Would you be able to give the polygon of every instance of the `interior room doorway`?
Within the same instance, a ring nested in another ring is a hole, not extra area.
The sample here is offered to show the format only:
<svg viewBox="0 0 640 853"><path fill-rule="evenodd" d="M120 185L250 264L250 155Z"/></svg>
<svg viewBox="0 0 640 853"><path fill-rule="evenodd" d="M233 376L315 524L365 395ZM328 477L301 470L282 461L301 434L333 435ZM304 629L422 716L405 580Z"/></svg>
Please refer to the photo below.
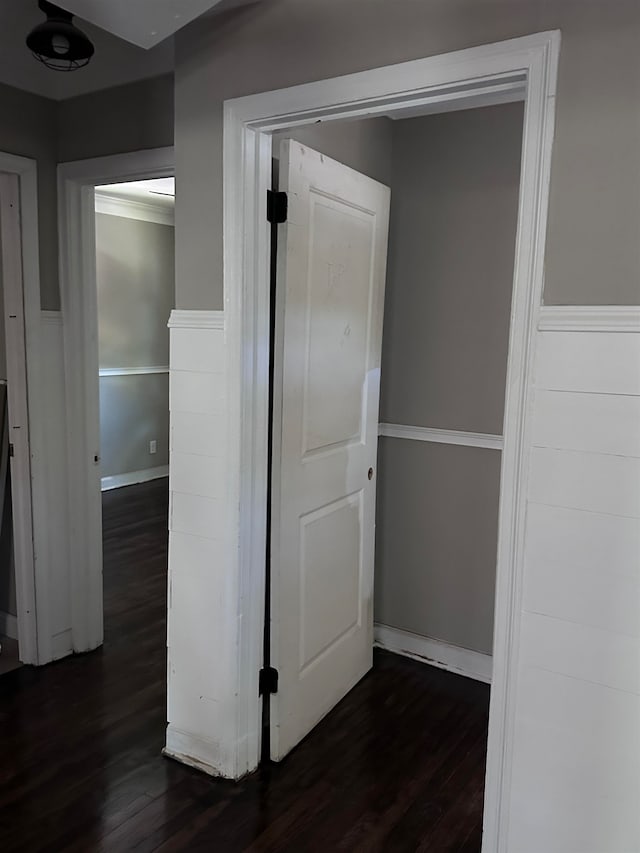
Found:
<svg viewBox="0 0 640 853"><path fill-rule="evenodd" d="M267 622L272 634L265 665L278 670L277 690L270 696L270 756L279 761L371 669L374 633L377 646L490 684L503 414L522 145L523 103L510 104L396 119L382 118L318 125L275 135L274 156L283 222L277 226L270 555ZM385 344L381 335L386 278ZM345 155L349 166L330 158Z"/></svg>
<svg viewBox="0 0 640 853"><path fill-rule="evenodd" d="M114 503L109 487L135 483L157 476L166 477L167 429L161 435L160 412L168 414L167 399L168 363L161 353L166 344L160 319L173 297L159 296L156 288L159 269L165 273L172 262L173 248L156 231L173 227L173 184L173 149L157 149L63 164L59 168L59 195L64 216L60 217L61 296L65 344L65 380L69 429L68 437L70 512L79 534L71 539L71 587L73 640L76 651L92 650L103 642L102 487L106 502ZM98 273L101 277L105 323L100 336L98 314ZM151 264L135 235L144 232L154 246ZM145 397L154 413L150 417L157 435L138 409ZM108 471L104 468L101 449L101 431L106 439ZM106 360L101 373L99 344L101 337ZM162 498L158 512L166 517L166 500ZM100 259L98 263L98 236L102 242ZM153 464L164 453L164 465ZM121 235L112 233L124 224Z"/></svg>
<svg viewBox="0 0 640 853"><path fill-rule="evenodd" d="M507 376L501 478L492 689L484 821L486 849L495 849L503 827L501 808L504 780L512 755L513 691L512 651L519 628L518 596L522 569L521 531L524 514L526 403L531 374L532 340L542 295L542 269L554 107L553 96L559 41L557 34L547 33L453 54L270 93L241 98L225 105L225 276L228 408L231 423L237 412L242 412L243 429L238 446L230 445L230 499L239 496L237 586L244 593L238 603L242 617L237 658L242 661L236 701L246 714L249 732L260 731L254 697L258 686L250 664L261 657L264 614L264 552L260 518L266 518L267 488L263 477L268 427L264 361L257 357L268 321L268 224L262 219L260 200L269 187L271 171L271 132L323 121L378 115L431 105L433 112L447 111L455 101L470 106L496 104L520 88L524 102L524 125ZM242 738L241 767L255 741Z"/></svg>
<svg viewBox="0 0 640 853"><path fill-rule="evenodd" d="M102 493L103 585L106 642L123 641L124 637L138 630L141 621L148 625L149 647L144 657L163 655L166 614L169 446L169 336L167 322L175 304L174 220L175 186L173 176L153 179L95 186L95 223L100 425L100 480Z"/></svg>

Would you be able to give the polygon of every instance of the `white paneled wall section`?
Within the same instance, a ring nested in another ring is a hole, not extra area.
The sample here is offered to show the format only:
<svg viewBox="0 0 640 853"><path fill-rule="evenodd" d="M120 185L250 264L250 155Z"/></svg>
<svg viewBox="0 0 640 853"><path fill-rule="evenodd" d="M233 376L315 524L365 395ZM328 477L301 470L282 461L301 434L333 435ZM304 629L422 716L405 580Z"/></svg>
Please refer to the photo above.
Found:
<svg viewBox="0 0 640 853"><path fill-rule="evenodd" d="M170 490L169 531L168 684L168 722L166 753L214 775L224 770L224 756L220 753L219 740L227 719L232 732L233 718L228 709L232 705L233 681L227 669L230 653L225 654L231 634L230 615L235 610L228 604L229 578L224 566L225 475L226 429L225 410L224 333L222 312L174 310L170 320Z"/></svg>
<svg viewBox="0 0 640 853"><path fill-rule="evenodd" d="M513 781L509 808L511 831L508 849L516 853L625 853L640 849L640 560L640 309L636 308L543 308L538 337L528 500Z"/></svg>

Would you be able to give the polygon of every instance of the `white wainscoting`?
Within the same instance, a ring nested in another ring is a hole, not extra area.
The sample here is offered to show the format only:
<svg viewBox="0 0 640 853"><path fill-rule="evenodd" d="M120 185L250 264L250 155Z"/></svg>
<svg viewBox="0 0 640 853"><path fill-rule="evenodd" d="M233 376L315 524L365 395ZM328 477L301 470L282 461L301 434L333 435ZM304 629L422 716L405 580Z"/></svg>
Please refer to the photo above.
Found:
<svg viewBox="0 0 640 853"><path fill-rule="evenodd" d="M510 834L508 849L522 853L566 853L624 853L640 849L640 545L640 309L634 306L543 308L538 334L529 483L513 773L509 808Z"/></svg>
<svg viewBox="0 0 640 853"><path fill-rule="evenodd" d="M384 625L378 623L374 625L374 646L420 661L420 662L486 683L491 683L492 669L492 657L488 655L403 630Z"/></svg>
<svg viewBox="0 0 640 853"><path fill-rule="evenodd" d="M232 711L233 625L227 600L231 580L225 571L224 535L226 470L226 434L223 312L193 311L173 311L170 320L170 467L168 661L168 724L165 754L213 775L223 772L231 759L221 751L220 742L232 743L235 721Z"/></svg>
<svg viewBox="0 0 640 853"><path fill-rule="evenodd" d="M426 442L500 450L504 447L503 437L498 435L452 430L448 430L417 426L386 423L379 423L379 436L388 437Z"/></svg>

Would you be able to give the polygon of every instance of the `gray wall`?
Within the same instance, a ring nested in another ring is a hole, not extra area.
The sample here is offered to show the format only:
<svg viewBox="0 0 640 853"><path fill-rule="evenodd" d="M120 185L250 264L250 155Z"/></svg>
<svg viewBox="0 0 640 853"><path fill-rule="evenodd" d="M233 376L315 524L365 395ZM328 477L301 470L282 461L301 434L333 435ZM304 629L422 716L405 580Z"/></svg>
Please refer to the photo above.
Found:
<svg viewBox="0 0 640 853"><path fill-rule="evenodd" d="M434 428L502 434L522 136L523 105L513 104L393 122L391 219L382 366L381 421ZM500 471L500 455L498 451L426 443L403 439L381 438L379 450L375 621L490 655L492 646Z"/></svg>
<svg viewBox="0 0 640 853"><path fill-rule="evenodd" d="M167 323L175 298L174 259L174 227L103 214L97 214L96 219L99 352L101 368L120 368L162 366L169 364L169 341ZM168 374L163 374L100 377L101 472L103 477L168 465ZM149 442L154 438L157 442L157 454L149 454Z"/></svg>
<svg viewBox="0 0 640 853"><path fill-rule="evenodd" d="M172 74L158 77L60 102L56 102L0 83L0 151L36 159L38 168L38 195L39 213L41 304L43 309L60 310L58 275L57 218L57 163L131 151L172 145L174 124L173 100L174 88Z"/></svg>
<svg viewBox="0 0 640 853"><path fill-rule="evenodd" d="M518 103L394 122L392 198L387 294L385 306L381 415L382 421L447 429L502 434L508 341L515 244L522 135L523 105Z"/></svg>
<svg viewBox="0 0 640 853"><path fill-rule="evenodd" d="M56 117L57 105L53 101L0 84L0 151L31 158L37 160L38 176L39 230L40 245L39 250L41 286L41 304L44 309L59 309L57 234L57 204L56 171L57 164Z"/></svg>
<svg viewBox="0 0 640 853"><path fill-rule="evenodd" d="M500 453L496 451L381 437L379 447L376 534L375 621L390 626L487 654L492 654L496 554L500 476Z"/></svg>
<svg viewBox="0 0 640 853"><path fill-rule="evenodd" d="M273 134L273 153L275 158L279 158L279 146L282 139L292 138L372 178L388 185L391 181L392 165L392 140L393 122L385 117L364 120L319 123Z"/></svg>
<svg viewBox="0 0 640 853"><path fill-rule="evenodd" d="M58 160L63 162L173 145L174 117L173 104L174 88L172 74L153 78L61 101L57 106Z"/></svg>
<svg viewBox="0 0 640 853"><path fill-rule="evenodd" d="M639 303L638 279L640 214L640 173L637 167L640 133L637 106L640 99L640 4L635 0L500 0L491 3L463 0L274 0L209 20L199 20L176 36L176 139L177 177L182 194L177 219L177 305L182 308L222 308L222 103L224 99L560 27L563 39L559 74L556 134L552 172L545 297L548 304Z"/></svg>

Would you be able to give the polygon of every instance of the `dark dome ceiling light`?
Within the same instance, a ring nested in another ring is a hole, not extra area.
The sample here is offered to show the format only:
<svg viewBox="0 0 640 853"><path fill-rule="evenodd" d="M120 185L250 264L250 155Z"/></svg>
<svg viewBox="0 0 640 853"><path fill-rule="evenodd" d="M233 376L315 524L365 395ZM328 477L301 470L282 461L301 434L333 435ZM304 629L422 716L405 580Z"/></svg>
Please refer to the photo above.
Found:
<svg viewBox="0 0 640 853"><path fill-rule="evenodd" d="M73 24L73 15L46 0L39 0L39 8L47 15L47 20L34 28L26 38L26 44L36 58L50 69L61 71L72 71L87 65L94 53L94 46L87 36Z"/></svg>

